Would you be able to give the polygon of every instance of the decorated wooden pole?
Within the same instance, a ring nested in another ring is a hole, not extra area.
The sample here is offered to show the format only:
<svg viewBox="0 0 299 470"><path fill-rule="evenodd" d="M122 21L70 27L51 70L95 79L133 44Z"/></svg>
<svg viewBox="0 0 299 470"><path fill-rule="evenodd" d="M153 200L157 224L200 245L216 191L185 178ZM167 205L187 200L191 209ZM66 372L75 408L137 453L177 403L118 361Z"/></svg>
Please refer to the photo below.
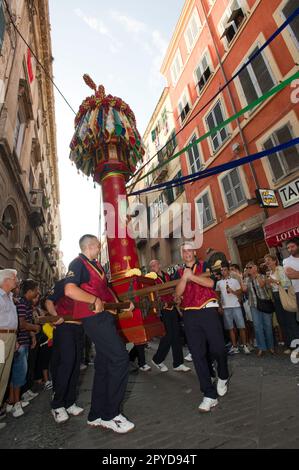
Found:
<svg viewBox="0 0 299 470"><path fill-rule="evenodd" d="M101 84L98 88L88 75L84 75L84 80L89 87L94 90L94 94L83 101L75 118L75 133L70 145L71 151L70 158L79 170L101 185L106 210L105 218L107 230L107 241L113 289L119 294L150 285L155 281L136 275L130 275L133 269L139 268L138 258L135 240L128 235L126 216L127 195L126 190L126 183L134 173L138 162L142 162L144 151L140 135L137 129L135 116L129 105L120 98L105 94L105 89ZM145 315L142 311L136 308L131 319L125 318L119 320L120 331L127 340L138 344L146 342L153 336L158 336L164 333L163 325L157 316L154 308Z"/></svg>

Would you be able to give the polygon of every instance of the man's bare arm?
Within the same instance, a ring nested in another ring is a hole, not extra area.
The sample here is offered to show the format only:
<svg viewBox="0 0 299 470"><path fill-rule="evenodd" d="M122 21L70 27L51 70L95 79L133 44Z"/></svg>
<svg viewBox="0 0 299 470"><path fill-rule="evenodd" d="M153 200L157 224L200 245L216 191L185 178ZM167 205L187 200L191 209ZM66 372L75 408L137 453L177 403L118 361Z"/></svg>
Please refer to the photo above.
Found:
<svg viewBox="0 0 299 470"><path fill-rule="evenodd" d="M45 303L46 309L48 313L52 316L58 316L58 315L55 308L54 302L51 300L47 299Z"/></svg>

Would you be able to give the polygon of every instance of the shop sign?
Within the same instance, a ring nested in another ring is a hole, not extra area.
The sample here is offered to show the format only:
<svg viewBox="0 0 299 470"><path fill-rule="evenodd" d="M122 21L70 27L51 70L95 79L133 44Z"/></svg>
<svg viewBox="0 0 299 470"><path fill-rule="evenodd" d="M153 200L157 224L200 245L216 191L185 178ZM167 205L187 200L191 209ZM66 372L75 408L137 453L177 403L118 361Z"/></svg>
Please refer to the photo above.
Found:
<svg viewBox="0 0 299 470"><path fill-rule="evenodd" d="M295 237L298 237L299 233L299 227L296 227L296 228L286 231L278 235L276 235L276 242L279 243L283 242Z"/></svg>
<svg viewBox="0 0 299 470"><path fill-rule="evenodd" d="M297 179L280 188L278 191L284 208L291 206L299 202L299 178L297 178Z"/></svg>
<svg viewBox="0 0 299 470"><path fill-rule="evenodd" d="M264 189L258 188L256 191L256 195L259 203L261 207L278 207L279 205L278 201L276 197L275 190L269 189Z"/></svg>

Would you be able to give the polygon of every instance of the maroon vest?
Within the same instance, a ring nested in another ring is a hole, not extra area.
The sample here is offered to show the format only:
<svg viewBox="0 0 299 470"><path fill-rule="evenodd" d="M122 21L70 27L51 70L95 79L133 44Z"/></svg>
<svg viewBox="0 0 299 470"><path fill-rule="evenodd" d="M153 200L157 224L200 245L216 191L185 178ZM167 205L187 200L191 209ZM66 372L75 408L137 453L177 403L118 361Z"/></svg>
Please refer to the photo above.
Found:
<svg viewBox="0 0 299 470"><path fill-rule="evenodd" d="M183 310L194 309L199 309L205 306L208 302L217 300L217 295L213 289L201 286L193 282L187 282L186 286L180 306ZM195 266L193 270L193 274L198 275L203 274L203 262L198 262ZM184 268L180 268L178 271L180 277L182 277L184 272Z"/></svg>
<svg viewBox="0 0 299 470"><path fill-rule="evenodd" d="M58 315L63 317L67 315L69 316L73 315L73 313L74 301L68 297L66 296L62 296L55 304L55 308Z"/></svg>
<svg viewBox="0 0 299 470"><path fill-rule="evenodd" d="M104 302L116 302L117 298L108 285L107 279L104 271L100 263L96 262L97 268L91 263L87 260L82 257L79 257L80 261L84 264L89 273L90 277L89 281L80 285L81 289L99 298ZM74 319L79 319L89 317L95 314L88 308L88 303L80 301L74 301L73 314Z"/></svg>
<svg viewBox="0 0 299 470"><path fill-rule="evenodd" d="M164 307L167 310L173 310L174 306L172 305L174 301L174 299L172 294L168 294L164 295L161 295L160 298L164 304L169 304L168 306ZM168 282L171 280L169 275L167 274L169 273L164 273L165 277L165 281L158 275L157 279L155 280L156 284L165 284L163 283Z"/></svg>

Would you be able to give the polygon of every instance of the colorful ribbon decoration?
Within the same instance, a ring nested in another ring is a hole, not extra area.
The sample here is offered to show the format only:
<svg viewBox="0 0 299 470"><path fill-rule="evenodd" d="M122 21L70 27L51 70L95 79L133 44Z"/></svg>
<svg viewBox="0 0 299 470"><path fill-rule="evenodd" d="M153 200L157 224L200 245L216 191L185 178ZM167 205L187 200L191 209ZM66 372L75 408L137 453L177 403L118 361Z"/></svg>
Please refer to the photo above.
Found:
<svg viewBox="0 0 299 470"><path fill-rule="evenodd" d="M213 135L228 124L260 104L283 89L287 86L293 81L299 78L299 72L295 72L292 76L283 81L279 84L245 107L235 114L229 118L225 120L220 124L201 136L193 142L189 144L166 161L160 164L156 167L148 172L139 179L138 182L142 180L154 172L166 165L171 161L181 155L189 149L195 145ZM149 189L142 190L142 192L154 190L159 184ZM137 191L130 194L129 195L137 194L141 193ZM132 184L128 186L129 188Z"/></svg>
<svg viewBox="0 0 299 470"><path fill-rule="evenodd" d="M196 173L178 178L169 182L162 183L158 185L153 186L150 190L146 189L141 190L131 193L130 196L137 195L141 194L145 192L152 192L159 191L162 189L171 188L187 184L193 181L196 181L200 179L203 179L222 172L233 169L240 166L265 157L275 153L281 151L299 144L299 136L287 142L266 150L240 158L240 159L231 161Z"/></svg>
<svg viewBox="0 0 299 470"><path fill-rule="evenodd" d="M174 135L176 136L182 132L198 115L212 103L215 99L249 64L271 43L299 14L299 7L294 10L294 11L285 21L270 37L243 65L217 92L214 96L200 108L192 118L185 123L185 125ZM151 157L149 161L148 161L138 169L134 176L140 173L144 167L148 165L158 154L158 152L153 156ZM142 177L135 182L130 184L128 187L129 188L134 185L138 182L142 180ZM159 151L160 152L167 146L167 142Z"/></svg>

